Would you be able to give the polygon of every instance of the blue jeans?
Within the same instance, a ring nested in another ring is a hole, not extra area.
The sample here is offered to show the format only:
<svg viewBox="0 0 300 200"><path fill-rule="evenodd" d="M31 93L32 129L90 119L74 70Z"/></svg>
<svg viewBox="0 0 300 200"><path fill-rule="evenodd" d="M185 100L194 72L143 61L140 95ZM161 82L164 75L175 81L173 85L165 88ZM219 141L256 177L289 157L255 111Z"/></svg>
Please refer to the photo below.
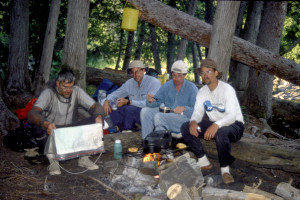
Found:
<svg viewBox="0 0 300 200"><path fill-rule="evenodd" d="M140 118L140 114L141 108L139 107L134 106L130 105L125 105L121 107L116 108L118 109L116 110L112 110L111 114L110 112L110 117L114 125L118 127L120 131L125 130L132 130L135 125L135 123L141 124Z"/></svg>
<svg viewBox="0 0 300 200"><path fill-rule="evenodd" d="M233 163L235 159L230 153L231 149L231 144L229 143L233 143L239 141L243 134L244 129L244 125L242 122L236 121L233 124L219 128L214 138L215 140L216 145L218 153L218 157L220 165L220 167L224 167L228 166ZM189 122L187 122L182 125L181 130L182 135L184 139L187 144L191 149L198 159L205 155L201 141L196 137L190 134L189 129ZM203 120L198 124L201 128L201 132L198 137L203 139L204 138L204 134L208 127L214 123L212 122L207 120Z"/></svg>
<svg viewBox="0 0 300 200"><path fill-rule="evenodd" d="M174 113L163 113L159 112L159 107L153 108L148 107L144 107L141 111L141 118L142 134L142 138L145 139L147 135L148 135L155 130L155 131L162 130L169 130L169 131L178 133L180 132L180 128L183 123L189 121L189 118L184 115L182 115Z"/></svg>

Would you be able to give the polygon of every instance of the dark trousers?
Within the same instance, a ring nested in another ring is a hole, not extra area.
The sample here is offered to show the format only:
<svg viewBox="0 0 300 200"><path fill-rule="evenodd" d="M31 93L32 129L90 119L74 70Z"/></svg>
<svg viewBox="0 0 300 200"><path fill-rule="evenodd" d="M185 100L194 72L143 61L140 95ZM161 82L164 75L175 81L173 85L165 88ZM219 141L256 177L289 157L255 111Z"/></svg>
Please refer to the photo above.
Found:
<svg viewBox="0 0 300 200"><path fill-rule="evenodd" d="M32 125L33 129L32 131L32 135L35 139L37 143L38 149L39 147L39 152L40 154L44 154L44 150L48 137L48 133L47 135L46 129L41 128L41 127L36 125ZM60 126L56 125L56 128L68 127L73 126L78 126L91 124L95 123L95 117L89 117L73 124L69 125L64 125Z"/></svg>
<svg viewBox="0 0 300 200"><path fill-rule="evenodd" d="M120 131L125 130L131 130L134 128L135 124L136 123L141 124L140 118L140 114L141 108L139 107L134 106L130 105L125 105L121 107L120 108L119 106L117 110L112 110L111 114L110 112L110 117L114 125L118 127Z"/></svg>
<svg viewBox="0 0 300 200"><path fill-rule="evenodd" d="M233 143L239 141L243 134L244 128L244 124L236 120L233 124L219 128L214 138L215 140L216 145L218 153L218 157L220 165L220 167L225 167L230 165L234 162L235 158L230 154L231 150L231 144L229 143ZM196 137L190 134L189 129L189 122L187 122L182 125L181 130L182 135L184 139L187 144L198 158L204 157L205 153L203 147L200 140ZM212 122L207 120L203 120L198 124L201 128L201 132L198 137L203 139L204 138L204 134L208 127L214 123Z"/></svg>

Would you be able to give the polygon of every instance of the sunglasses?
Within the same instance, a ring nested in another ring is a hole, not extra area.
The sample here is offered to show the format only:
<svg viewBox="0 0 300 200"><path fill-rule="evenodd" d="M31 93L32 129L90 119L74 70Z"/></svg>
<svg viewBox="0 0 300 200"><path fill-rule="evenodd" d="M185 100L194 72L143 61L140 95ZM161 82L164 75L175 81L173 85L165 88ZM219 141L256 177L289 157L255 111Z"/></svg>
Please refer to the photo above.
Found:
<svg viewBox="0 0 300 200"><path fill-rule="evenodd" d="M225 113L225 109L224 105L220 104L215 105L213 106L210 101L205 101L203 104L206 111L209 112L210 112L214 109L218 110L218 111L223 113L224 111Z"/></svg>

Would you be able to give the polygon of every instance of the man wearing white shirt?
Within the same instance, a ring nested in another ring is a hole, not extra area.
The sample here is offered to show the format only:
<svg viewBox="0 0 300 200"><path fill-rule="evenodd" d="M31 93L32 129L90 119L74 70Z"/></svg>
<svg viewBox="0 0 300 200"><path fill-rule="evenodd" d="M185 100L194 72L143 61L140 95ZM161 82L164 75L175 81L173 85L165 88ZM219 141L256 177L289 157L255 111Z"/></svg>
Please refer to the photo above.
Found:
<svg viewBox="0 0 300 200"><path fill-rule="evenodd" d="M231 148L230 142L231 143L239 141L243 134L244 128L244 122L242 112L234 89L228 83L218 80L222 74L217 69L217 65L213 59L206 59L202 61L198 72L201 77L204 84L205 84L198 92L194 109L190 122L183 124L181 128L181 132L187 144L192 150L198 158L198 163L203 171L213 168L211 164L207 158L200 141L198 138L202 138L206 140L210 140L215 139L223 182L227 184L234 182L234 179L229 170L229 166L234 162L235 158L230 154ZM204 120L203 117L205 112L210 120Z"/></svg>

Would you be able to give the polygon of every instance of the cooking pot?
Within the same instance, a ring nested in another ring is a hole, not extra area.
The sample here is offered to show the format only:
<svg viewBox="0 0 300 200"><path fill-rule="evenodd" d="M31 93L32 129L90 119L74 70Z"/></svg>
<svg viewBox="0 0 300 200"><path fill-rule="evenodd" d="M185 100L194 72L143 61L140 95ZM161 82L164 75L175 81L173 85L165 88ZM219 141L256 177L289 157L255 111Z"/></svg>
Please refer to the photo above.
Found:
<svg viewBox="0 0 300 200"><path fill-rule="evenodd" d="M173 112L170 107L165 106L161 106L159 109L160 112L167 113Z"/></svg>
<svg viewBox="0 0 300 200"><path fill-rule="evenodd" d="M171 132L166 130L161 130L163 131L155 131L149 134L143 141L143 151L145 154L150 153L158 153L160 152L162 148L169 148L171 145L172 139Z"/></svg>

